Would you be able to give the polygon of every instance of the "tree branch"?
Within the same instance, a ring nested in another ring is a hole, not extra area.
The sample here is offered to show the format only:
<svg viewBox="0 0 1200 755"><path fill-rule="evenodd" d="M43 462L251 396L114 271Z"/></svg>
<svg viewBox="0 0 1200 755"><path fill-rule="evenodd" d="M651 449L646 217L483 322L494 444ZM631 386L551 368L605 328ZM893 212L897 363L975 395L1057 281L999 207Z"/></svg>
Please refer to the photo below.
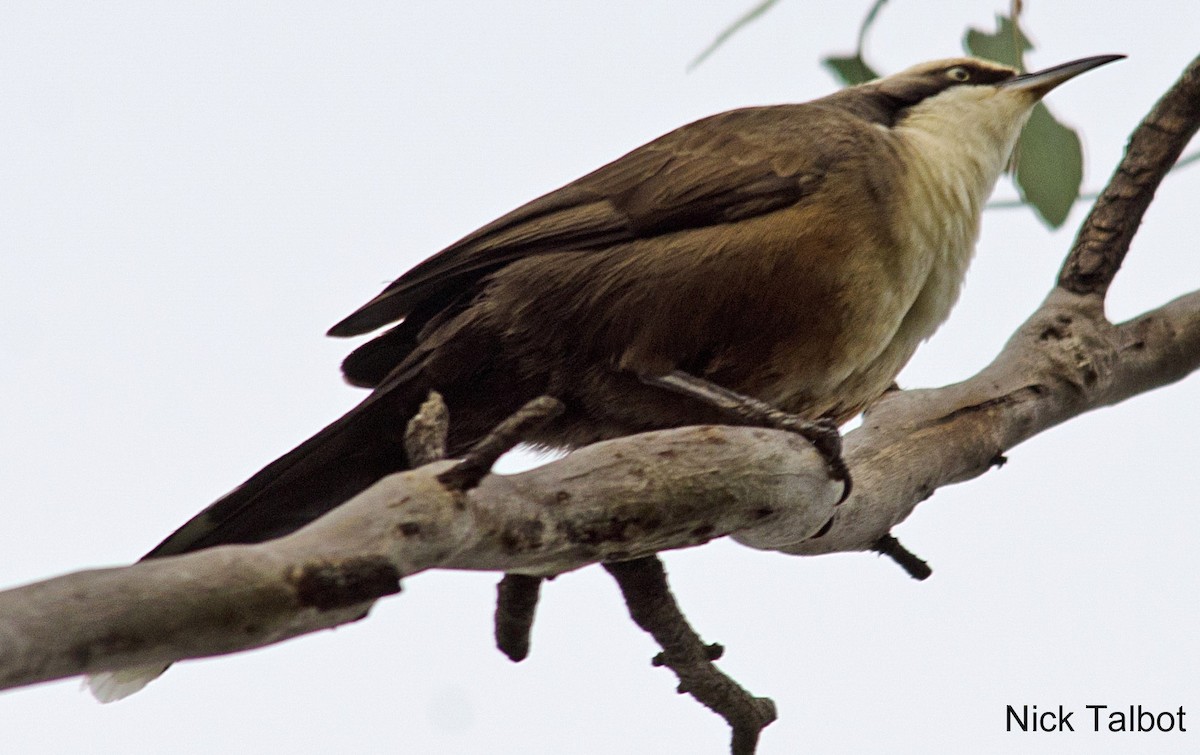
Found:
<svg viewBox="0 0 1200 755"><path fill-rule="evenodd" d="M531 633L543 578L514 574L505 574L497 587L497 602L494 617L494 634L497 648L515 663L525 659L529 654Z"/></svg>
<svg viewBox="0 0 1200 755"><path fill-rule="evenodd" d="M706 645L688 623L670 591L662 562L654 555L634 560L604 564L605 569L614 577L621 589L632 618L642 629L651 634L664 651L654 658L655 665L665 665L675 673L680 681L677 692L689 694L726 720L732 731L731 752L735 755L750 755L755 751L761 730L776 719L776 707L770 699L753 696L713 664L723 653L721 645Z"/></svg>
<svg viewBox="0 0 1200 755"><path fill-rule="evenodd" d="M418 467L445 458L449 426L448 410L440 393L431 391L429 396L414 416L407 423L404 442L406 456L411 466Z"/></svg>
<svg viewBox="0 0 1200 755"><path fill-rule="evenodd" d="M886 534L878 539L870 549L891 559L913 578L919 581L923 581L933 574L927 562L917 556L902 545L897 538L890 534Z"/></svg>
<svg viewBox="0 0 1200 755"><path fill-rule="evenodd" d="M1128 398L1178 381L1200 368L1200 290L1180 297L1165 305L1117 326L1120 343L1118 354L1119 367L1105 393L1096 400L1104 405L1116 404Z"/></svg>
<svg viewBox="0 0 1200 755"><path fill-rule="evenodd" d="M793 541L816 531L829 517L842 487L828 479L822 460L805 441L790 433L752 428L696 427L639 435L586 447L559 461L521 475L488 477L466 494L443 485L437 478L456 463L448 460L390 476L294 534L264 544L225 546L118 568L80 572L0 593L0 689L79 674L247 650L364 617L376 598L399 591L398 579L435 567L552 575L602 561L635 558L667 549L697 545L736 531L783 531Z"/></svg>
<svg viewBox="0 0 1200 755"><path fill-rule="evenodd" d="M1200 125L1200 55L1189 65L1174 85L1159 101L1132 134L1124 157L1085 220L1058 278L1058 286L1080 295L1094 294L1103 297L1121 265L1136 231L1163 177L1169 172Z"/></svg>

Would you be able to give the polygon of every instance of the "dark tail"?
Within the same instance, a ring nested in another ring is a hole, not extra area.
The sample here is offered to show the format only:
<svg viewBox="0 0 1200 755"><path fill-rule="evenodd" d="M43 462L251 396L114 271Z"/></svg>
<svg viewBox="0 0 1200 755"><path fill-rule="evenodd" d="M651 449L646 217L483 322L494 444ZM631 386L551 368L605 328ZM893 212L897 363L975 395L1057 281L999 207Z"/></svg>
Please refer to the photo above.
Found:
<svg viewBox="0 0 1200 755"><path fill-rule="evenodd" d="M355 408L200 512L147 554L144 558L163 557L223 544L260 542L291 533L337 506L389 474L409 467L402 444L407 421L417 410L424 397L415 387L396 383L373 393Z"/></svg>
<svg viewBox="0 0 1200 755"><path fill-rule="evenodd" d="M397 382L371 393L362 403L192 518L146 555L146 559L178 554L223 544L260 542L290 533L336 507L390 473L409 468L403 447L403 435L409 418L415 413L425 392L412 383ZM88 676L87 685L100 702L116 701L137 691L165 671L170 664L151 664Z"/></svg>

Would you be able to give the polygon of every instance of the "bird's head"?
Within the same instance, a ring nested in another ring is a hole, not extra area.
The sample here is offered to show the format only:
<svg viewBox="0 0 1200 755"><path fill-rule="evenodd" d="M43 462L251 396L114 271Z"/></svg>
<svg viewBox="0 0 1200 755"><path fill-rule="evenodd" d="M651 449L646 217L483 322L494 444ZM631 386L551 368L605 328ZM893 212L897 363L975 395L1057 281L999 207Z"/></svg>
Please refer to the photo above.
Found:
<svg viewBox="0 0 1200 755"><path fill-rule="evenodd" d="M830 97L830 102L854 110L885 127L916 126L944 131L947 139L970 130L983 130L1010 147L1037 102L1054 88L1080 74L1124 57L1120 55L1103 55L1076 60L1033 73L1021 74L1014 68L978 58L953 58L922 63L895 74L844 90Z"/></svg>
<svg viewBox="0 0 1200 755"><path fill-rule="evenodd" d="M1052 89L1080 74L1123 57L1119 55L1104 55L1081 59L1025 75L1008 66L976 58L954 58L923 63L893 75L843 90L826 99L827 103L855 113L896 137L894 142L905 156L905 170L927 184L923 191L938 191L939 186L952 186L954 191L961 191L974 214L991 191L1035 105Z"/></svg>
<svg viewBox="0 0 1200 755"><path fill-rule="evenodd" d="M890 204L897 234L911 246L940 250L945 268L957 271L947 279L960 280L974 247L981 210L1010 157L1017 140L1035 105L1051 90L1079 74L1123 57L1109 54L1082 59L1025 75L1010 67L976 58L955 58L924 63L890 76L847 89L827 98L828 105L846 110L874 124L881 132L871 159L879 162L881 172L889 156L897 199ZM945 288L952 300L958 284Z"/></svg>
<svg viewBox="0 0 1200 755"><path fill-rule="evenodd" d="M895 74L863 85L865 89L873 89L892 100L900 107L911 107L923 102L948 98L979 98L987 96L1002 96L1033 104L1057 86L1080 74L1124 57L1123 55L1103 55L1090 57L1054 66L1038 72L1022 74L1009 66L977 58L953 58L922 63Z"/></svg>

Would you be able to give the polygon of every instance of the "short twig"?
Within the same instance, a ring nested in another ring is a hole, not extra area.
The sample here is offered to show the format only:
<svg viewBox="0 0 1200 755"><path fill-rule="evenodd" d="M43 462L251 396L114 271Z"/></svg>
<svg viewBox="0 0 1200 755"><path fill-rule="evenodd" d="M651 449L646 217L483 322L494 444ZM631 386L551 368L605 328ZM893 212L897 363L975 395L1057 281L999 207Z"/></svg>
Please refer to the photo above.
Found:
<svg viewBox="0 0 1200 755"><path fill-rule="evenodd" d="M494 628L496 645L511 661L520 662L528 656L530 645L530 635L538 601L542 578L515 574L505 574L497 588L497 602L494 620Z"/></svg>
<svg viewBox="0 0 1200 755"><path fill-rule="evenodd" d="M560 415L564 409L563 403L549 396L542 396L529 402L502 422L472 448L458 464L438 475L439 482L451 489L463 491L472 489L489 473L496 460L521 442L529 433Z"/></svg>
<svg viewBox="0 0 1200 755"><path fill-rule="evenodd" d="M755 752L760 732L776 718L775 706L771 699L755 697L713 665L712 660L724 650L718 645L706 645L687 622L669 589L663 564L655 555L628 561L603 564L621 588L632 618L643 629L652 635L664 651L655 657L655 664L668 666L680 680L678 692L687 693L725 719L732 729L731 751L735 755L749 755Z"/></svg>
<svg viewBox="0 0 1200 755"><path fill-rule="evenodd" d="M404 440L405 450L410 467L415 468L445 458L449 423L448 410L441 395L435 391L431 391L429 396L407 425Z"/></svg>
<svg viewBox="0 0 1200 755"><path fill-rule="evenodd" d="M907 549L891 534L886 534L878 539L872 546L871 550L892 559L913 578L920 581L928 578L932 573L931 567L923 560Z"/></svg>

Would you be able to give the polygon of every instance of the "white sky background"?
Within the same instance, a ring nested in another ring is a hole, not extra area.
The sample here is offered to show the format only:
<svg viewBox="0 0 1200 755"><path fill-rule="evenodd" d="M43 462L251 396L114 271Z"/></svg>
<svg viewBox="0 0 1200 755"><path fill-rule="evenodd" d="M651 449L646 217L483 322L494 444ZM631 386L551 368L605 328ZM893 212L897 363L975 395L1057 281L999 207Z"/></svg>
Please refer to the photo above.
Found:
<svg viewBox="0 0 1200 755"><path fill-rule="evenodd" d="M571 3L6 3L0 10L0 506L0 586L133 560L206 504L346 410L363 395L341 383L336 365L352 345L321 334L398 274L475 227L687 121L736 106L808 100L834 88L818 57L851 49L866 1L829 4L787 0L689 75L684 65L753 0L577 0ZM1057 428L1011 451L1007 467L933 496L896 534L936 569L929 582L913 582L891 563L863 553L800 560L720 542L665 557L678 598L703 637L728 646L722 667L755 693L775 699L782 718L765 731L760 752L1200 752L1197 562L1200 384L1195 378ZM674 689L674 676L648 664L656 648L628 619L615 587L597 567L563 576L545 588L529 660L514 666L491 647L494 574L422 573L362 623L252 653L180 665L131 700L100 707L71 680L0 694L0 751L18 753L329 753L727 752L725 723ZM1050 95L1051 109L1085 131L1088 187L1099 187L1115 165L1129 131L1196 52L1200 3L1027 2L1034 68L1097 53L1126 52L1130 59L1089 74ZM945 384L976 372L1046 293L1084 210L1080 206L1063 231L1049 233L1026 211L989 211L977 257L956 313L902 375L904 386ZM1110 314L1123 319L1200 286L1200 166L1171 177L1160 191L1110 296ZM887 73L928 58L958 54L966 25L987 27L1007 3L896 2L886 7L870 40L869 59ZM1188 710L1189 734L1005 734L1005 705L1076 708L1079 729L1088 703Z"/></svg>

